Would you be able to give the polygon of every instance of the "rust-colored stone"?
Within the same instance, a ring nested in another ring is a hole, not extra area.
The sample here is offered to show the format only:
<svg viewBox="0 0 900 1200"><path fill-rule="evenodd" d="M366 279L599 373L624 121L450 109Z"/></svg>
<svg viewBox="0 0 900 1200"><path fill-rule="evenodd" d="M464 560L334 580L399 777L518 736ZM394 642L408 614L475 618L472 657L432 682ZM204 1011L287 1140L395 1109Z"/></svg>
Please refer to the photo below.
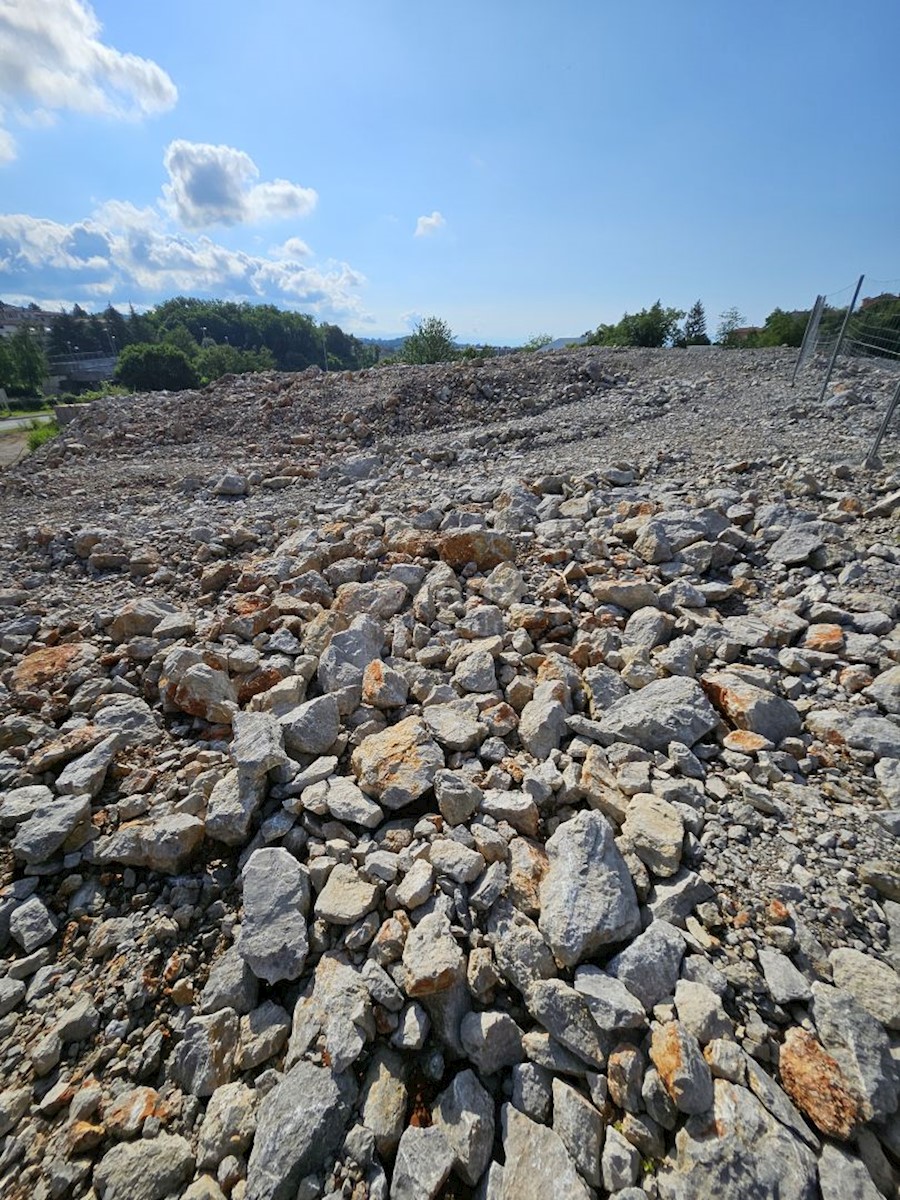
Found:
<svg viewBox="0 0 900 1200"><path fill-rule="evenodd" d="M479 569L483 570L492 568L505 561L514 561L516 554L515 545L507 535L492 530L469 528L447 532L440 538L440 558L456 570L473 561Z"/></svg>
<svg viewBox="0 0 900 1200"><path fill-rule="evenodd" d="M825 1050L817 1039L798 1026L788 1030L780 1052L779 1063L782 1085L795 1104L804 1112L822 1133L846 1141L865 1119L861 1098L843 1073L838 1063Z"/></svg>
<svg viewBox="0 0 900 1200"><path fill-rule="evenodd" d="M772 743L761 735L745 729L740 729L729 732L723 740L723 744L726 749L736 752L749 755L771 747Z"/></svg>
<svg viewBox="0 0 900 1200"><path fill-rule="evenodd" d="M803 644L805 648L824 653L840 653L844 646L844 632L840 625L829 623L812 624L808 629Z"/></svg>
<svg viewBox="0 0 900 1200"><path fill-rule="evenodd" d="M50 647L44 647L29 654L13 669L11 682L13 690L25 692L41 688L48 684L57 684L87 657L85 643L73 642Z"/></svg>

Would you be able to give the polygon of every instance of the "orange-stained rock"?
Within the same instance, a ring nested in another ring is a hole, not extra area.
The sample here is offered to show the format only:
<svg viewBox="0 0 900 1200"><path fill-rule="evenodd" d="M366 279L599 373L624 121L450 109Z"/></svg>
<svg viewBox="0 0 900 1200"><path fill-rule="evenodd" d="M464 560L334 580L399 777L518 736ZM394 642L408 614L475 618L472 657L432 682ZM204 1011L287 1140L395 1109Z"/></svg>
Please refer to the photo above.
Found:
<svg viewBox="0 0 900 1200"><path fill-rule="evenodd" d="M849 1138L857 1126L865 1120L861 1098L843 1073L839 1065L824 1049L817 1039L798 1026L788 1030L780 1054L779 1063L782 1085L795 1104L807 1115L823 1134L844 1140Z"/></svg>
<svg viewBox="0 0 900 1200"><path fill-rule="evenodd" d="M844 646L844 631L840 625L829 623L812 624L807 631L803 644L805 648L824 653L840 653Z"/></svg>
<svg viewBox="0 0 900 1200"><path fill-rule="evenodd" d="M361 789L378 800L385 808L396 809L405 806L422 795L432 786L436 771L444 766L444 756L421 717L409 717L384 731L367 737L353 753L351 763Z"/></svg>
<svg viewBox="0 0 900 1200"><path fill-rule="evenodd" d="M436 533L410 528L399 531L391 536L387 544L389 549L395 554L399 554L410 557L437 557L440 545L440 537Z"/></svg>
<svg viewBox="0 0 900 1200"><path fill-rule="evenodd" d="M137 1087L121 1095L114 1104L104 1111L104 1123L111 1136L119 1138L129 1138L137 1135L146 1119L152 1116L160 1115L161 1099L157 1091L150 1087Z"/></svg>
<svg viewBox="0 0 900 1200"><path fill-rule="evenodd" d="M516 555L516 546L507 535L493 530L469 528L447 532L440 538L439 557L457 570L473 561L480 570L496 567L501 562L514 560Z"/></svg>
<svg viewBox="0 0 900 1200"><path fill-rule="evenodd" d="M744 754L753 754L761 750L772 749L773 745L770 741L761 735L745 729L739 729L729 733L723 740L724 747L729 750Z"/></svg>
<svg viewBox="0 0 900 1200"><path fill-rule="evenodd" d="M519 910L529 915L534 915L540 912L540 886L549 865L549 859L543 847L537 842L525 837L516 837L510 843L510 870L508 890L510 898Z"/></svg>
<svg viewBox="0 0 900 1200"><path fill-rule="evenodd" d="M31 691L45 686L61 683L68 674L96 653L94 647L87 643L73 642L50 647L45 647L28 654L13 670L11 683L14 691Z"/></svg>
<svg viewBox="0 0 900 1200"><path fill-rule="evenodd" d="M40 748L29 762L29 769L34 772L41 773L90 750L108 735L109 731L89 724L63 734L58 738Z"/></svg>
<svg viewBox="0 0 900 1200"><path fill-rule="evenodd" d="M83 1120L78 1120L69 1125L67 1133L69 1148L73 1154L79 1154L91 1150L102 1141L106 1134L106 1128L102 1125Z"/></svg>

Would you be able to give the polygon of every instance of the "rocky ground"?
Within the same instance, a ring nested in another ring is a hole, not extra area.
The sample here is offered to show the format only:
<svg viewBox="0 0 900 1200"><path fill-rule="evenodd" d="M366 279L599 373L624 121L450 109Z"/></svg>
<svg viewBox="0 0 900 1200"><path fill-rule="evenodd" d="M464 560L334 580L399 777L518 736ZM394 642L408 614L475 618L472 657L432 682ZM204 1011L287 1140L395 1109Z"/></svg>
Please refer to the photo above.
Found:
<svg viewBox="0 0 900 1200"><path fill-rule="evenodd" d="M895 378L873 364L846 363L821 404L812 372L791 389L787 352L579 350L436 367L226 379L201 392L95 403L53 443L0 475L0 1193L9 1198L83 1197L114 1200L541 1198L846 1200L900 1195L900 485L896 431L886 439L878 471L861 468Z"/></svg>

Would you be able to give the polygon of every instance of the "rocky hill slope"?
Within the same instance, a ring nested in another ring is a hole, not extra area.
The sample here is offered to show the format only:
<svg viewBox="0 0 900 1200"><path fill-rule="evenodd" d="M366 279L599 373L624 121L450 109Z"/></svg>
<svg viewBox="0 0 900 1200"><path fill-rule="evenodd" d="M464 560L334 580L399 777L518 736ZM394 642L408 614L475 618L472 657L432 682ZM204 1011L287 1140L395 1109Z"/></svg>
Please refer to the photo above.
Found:
<svg viewBox="0 0 900 1200"><path fill-rule="evenodd" d="M895 378L868 363L844 367L821 405L811 376L791 389L788 353L576 350L438 367L226 379L200 392L96 402L54 442L0 479L0 1194L14 1198L255 1200L603 1197L825 1200L900 1195L900 491L896 434L886 440L881 470L861 468Z"/></svg>

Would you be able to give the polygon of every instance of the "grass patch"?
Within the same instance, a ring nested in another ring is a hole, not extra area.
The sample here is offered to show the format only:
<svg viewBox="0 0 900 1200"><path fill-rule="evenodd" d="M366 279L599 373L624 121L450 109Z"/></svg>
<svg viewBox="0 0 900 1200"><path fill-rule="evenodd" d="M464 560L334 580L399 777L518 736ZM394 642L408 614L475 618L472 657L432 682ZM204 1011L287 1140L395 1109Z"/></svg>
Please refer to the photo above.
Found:
<svg viewBox="0 0 900 1200"><path fill-rule="evenodd" d="M56 436L60 431L60 427L55 421L43 422L32 421L27 436L27 442L29 451L33 452Z"/></svg>

